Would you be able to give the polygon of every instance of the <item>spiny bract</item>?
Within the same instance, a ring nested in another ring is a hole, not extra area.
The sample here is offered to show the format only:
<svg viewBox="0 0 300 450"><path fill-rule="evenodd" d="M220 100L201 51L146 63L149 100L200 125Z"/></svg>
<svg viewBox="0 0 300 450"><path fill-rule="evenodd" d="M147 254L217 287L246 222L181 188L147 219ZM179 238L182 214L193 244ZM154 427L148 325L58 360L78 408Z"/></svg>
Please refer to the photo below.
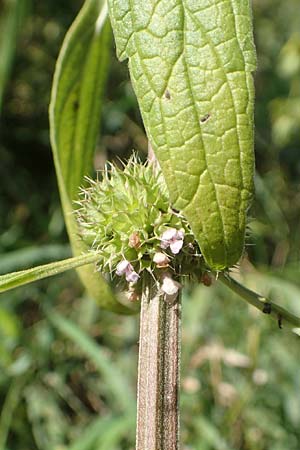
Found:
<svg viewBox="0 0 300 450"><path fill-rule="evenodd" d="M184 276L200 280L204 269L204 263L198 246L187 222L181 215L170 207L168 192L162 175L159 170L154 170L152 164L141 164L134 155L122 170L109 163L106 168L100 175L101 180L88 180L89 186L81 190L81 196L76 213L79 225L80 235L91 250L99 252L99 260L98 267L101 272L109 272L114 280L124 288L134 287L135 292L140 292L144 277L150 275L155 279L162 280L162 285L166 284L166 280L170 277L176 281Z"/></svg>

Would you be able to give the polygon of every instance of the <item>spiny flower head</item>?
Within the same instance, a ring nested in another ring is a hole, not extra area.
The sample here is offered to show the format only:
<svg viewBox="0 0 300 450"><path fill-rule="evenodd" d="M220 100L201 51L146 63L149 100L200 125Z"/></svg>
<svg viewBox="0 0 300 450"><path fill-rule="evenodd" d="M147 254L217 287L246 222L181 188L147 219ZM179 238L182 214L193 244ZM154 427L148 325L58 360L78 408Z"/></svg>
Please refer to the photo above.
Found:
<svg viewBox="0 0 300 450"><path fill-rule="evenodd" d="M161 172L154 170L151 164L141 164L134 155L123 170L109 164L96 181L88 180L89 186L81 190L81 196L76 213L81 237L91 250L99 253L98 267L101 272L110 272L113 280L123 288L130 291L139 292L145 276L161 280L162 287L173 278L176 282L184 277L201 279L204 263L198 246L189 225L181 215L170 207L168 192Z"/></svg>

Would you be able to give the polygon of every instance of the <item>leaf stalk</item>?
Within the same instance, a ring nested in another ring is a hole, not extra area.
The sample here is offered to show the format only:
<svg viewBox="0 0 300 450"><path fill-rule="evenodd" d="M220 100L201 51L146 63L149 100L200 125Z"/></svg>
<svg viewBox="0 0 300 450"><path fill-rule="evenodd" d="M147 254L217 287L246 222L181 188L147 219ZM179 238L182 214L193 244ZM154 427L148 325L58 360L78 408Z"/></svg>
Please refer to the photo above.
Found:
<svg viewBox="0 0 300 450"><path fill-rule="evenodd" d="M247 288L235 280L227 273L220 273L218 276L218 280L219 280L237 294L244 300L262 312L269 315L275 319L278 323L279 329L285 324L291 328L300 328L300 318L291 313L284 308L278 305L269 299Z"/></svg>

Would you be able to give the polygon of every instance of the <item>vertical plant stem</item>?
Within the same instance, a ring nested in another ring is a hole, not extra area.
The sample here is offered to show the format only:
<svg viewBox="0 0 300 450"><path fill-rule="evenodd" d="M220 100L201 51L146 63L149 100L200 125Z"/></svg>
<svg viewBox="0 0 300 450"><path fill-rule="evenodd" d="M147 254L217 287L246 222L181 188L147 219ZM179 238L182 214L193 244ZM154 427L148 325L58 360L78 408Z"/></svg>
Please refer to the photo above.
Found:
<svg viewBox="0 0 300 450"><path fill-rule="evenodd" d="M137 405L137 419L136 450L177 450L179 439L179 377L180 355L180 337L181 311L180 296L171 304L166 301L163 295L159 294L159 286L152 283L144 287L141 305L139 353Z"/></svg>

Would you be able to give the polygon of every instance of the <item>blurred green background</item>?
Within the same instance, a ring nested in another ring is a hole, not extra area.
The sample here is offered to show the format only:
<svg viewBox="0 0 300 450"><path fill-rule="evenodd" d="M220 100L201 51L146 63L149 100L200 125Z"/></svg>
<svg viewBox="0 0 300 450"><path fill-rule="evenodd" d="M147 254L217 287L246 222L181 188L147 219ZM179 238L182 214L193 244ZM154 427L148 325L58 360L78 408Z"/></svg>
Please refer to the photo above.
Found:
<svg viewBox="0 0 300 450"><path fill-rule="evenodd" d="M138 317L120 317L101 310L86 296L74 272L1 295L0 308L0 450L122 450L134 448L135 428L134 402L138 343ZM183 293L183 330L181 416L183 450L298 450L300 446L300 341L297 335L279 329L271 319L255 311L217 283L214 287L190 286ZM1 0L0 9L0 274L68 256L70 252L61 211L49 141L48 108L54 65L65 33L81 6L81 1ZM258 63L256 75L256 199L250 212L249 235L246 256L241 266L242 277L247 285L271 297L300 315L300 278L299 274L300 244L300 17L299 0L253 0ZM126 66L116 61L112 44L112 60L95 163L100 168L105 159L127 158L133 148L145 155L147 144L136 102L128 77Z"/></svg>

